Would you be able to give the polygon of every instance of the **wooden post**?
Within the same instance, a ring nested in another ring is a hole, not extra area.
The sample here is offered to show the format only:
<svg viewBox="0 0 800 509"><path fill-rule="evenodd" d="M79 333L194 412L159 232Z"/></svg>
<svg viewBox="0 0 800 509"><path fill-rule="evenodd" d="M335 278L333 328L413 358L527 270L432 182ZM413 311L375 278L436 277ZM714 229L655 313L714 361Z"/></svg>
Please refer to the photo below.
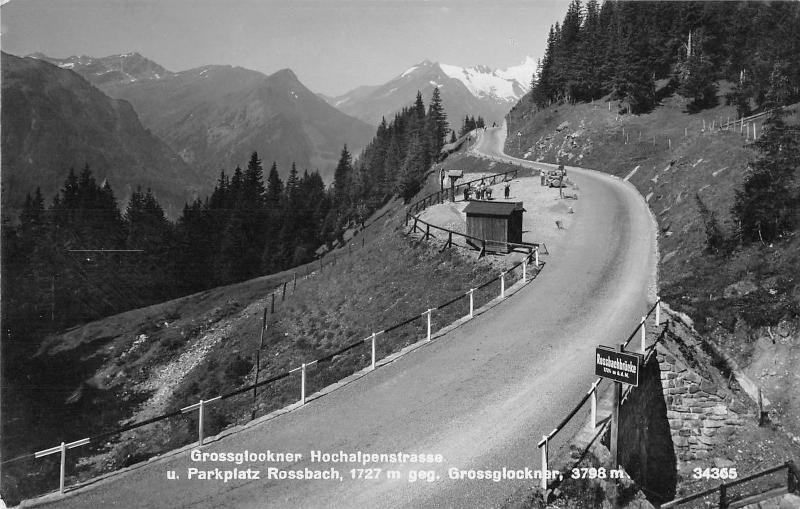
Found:
<svg viewBox="0 0 800 509"><path fill-rule="evenodd" d="M671 139L672 138L668 139L668 146L670 150L671 148Z"/></svg>
<svg viewBox="0 0 800 509"><path fill-rule="evenodd" d="M758 408L758 413L757 422L759 427L763 425L764 420L763 418L764 414L763 409L763 392L761 387L759 385L758 392L758 402L757 400Z"/></svg>
<svg viewBox="0 0 800 509"><path fill-rule="evenodd" d="M205 403L203 399L200 399L199 403L198 412L198 428L199 446L202 446L204 442L204 425L203 427L204 419L204 405Z"/></svg>
<svg viewBox="0 0 800 509"><path fill-rule="evenodd" d="M500 297L502 300L505 296L505 284L504 280L505 272L501 272L500 277L501 288Z"/></svg>
<svg viewBox="0 0 800 509"><path fill-rule="evenodd" d="M725 483L721 483L719 490L719 506L718 504L719 509L727 509L728 507L727 495L726 491L726 487Z"/></svg>
<svg viewBox="0 0 800 509"><path fill-rule="evenodd" d="M539 268L539 250L537 245L534 249L535 261L535 263L534 264L537 269Z"/></svg>
<svg viewBox="0 0 800 509"><path fill-rule="evenodd" d="M60 472L59 493L64 494L65 488L65 478L66 456L66 443L61 441L60 447L60 451L61 455L60 460Z"/></svg>
<svg viewBox="0 0 800 509"><path fill-rule="evenodd" d="M523 282L527 282L527 265L528 257L524 258L522 264L523 270Z"/></svg>
<svg viewBox="0 0 800 509"><path fill-rule="evenodd" d="M470 319L474 317L474 300L473 296L474 292L474 289L470 289L467 293L469 297L469 313L468 318L471 318Z"/></svg>
<svg viewBox="0 0 800 509"><path fill-rule="evenodd" d="M306 365L304 362L301 366L301 399L300 401L302 405L306 405Z"/></svg>
<svg viewBox="0 0 800 509"><path fill-rule="evenodd" d="M642 355L644 355L646 351L646 316L642 316L640 324L641 332L641 351Z"/></svg>
<svg viewBox="0 0 800 509"><path fill-rule="evenodd" d="M376 333L373 332L371 338L371 369L375 371L376 359Z"/></svg>
<svg viewBox="0 0 800 509"><path fill-rule="evenodd" d="M591 421L592 431L596 430L597 416L597 387L595 383L592 390L591 405Z"/></svg>
<svg viewBox="0 0 800 509"><path fill-rule="evenodd" d="M429 309L426 311L427 317L427 341L431 341L431 316L433 309Z"/></svg>
<svg viewBox="0 0 800 509"><path fill-rule="evenodd" d="M286 292L287 282L284 282L283 284L282 299L280 300L284 301L285 299Z"/></svg>
<svg viewBox="0 0 800 509"><path fill-rule="evenodd" d="M686 126L685 129L684 137L687 137L688 135L688 129Z"/></svg>
<svg viewBox="0 0 800 509"><path fill-rule="evenodd" d="M548 438L545 434L543 437L544 444L542 445L541 462L541 481L540 486L543 491L547 491L548 454Z"/></svg>
<svg viewBox="0 0 800 509"><path fill-rule="evenodd" d="M297 275L295 272L293 275L293 294L296 290Z"/></svg>
<svg viewBox="0 0 800 509"><path fill-rule="evenodd" d="M620 396L622 386L621 382L614 381L613 391L612 406L611 437L610 435L611 468L615 469L619 466L618 445L619 412ZM618 350L623 353L624 350L624 345L620 343Z"/></svg>
<svg viewBox="0 0 800 509"><path fill-rule="evenodd" d="M274 314L275 310L275 295L274 291L271 295L271 313Z"/></svg>
<svg viewBox="0 0 800 509"><path fill-rule="evenodd" d="M260 338L259 347L256 353L256 369L254 385L253 390L253 409L252 411L254 419L256 410L255 408L257 397L257 387L260 370L260 353L263 347L264 335L266 330L267 318L267 310L265 306L263 313L261 330L260 334Z"/></svg>

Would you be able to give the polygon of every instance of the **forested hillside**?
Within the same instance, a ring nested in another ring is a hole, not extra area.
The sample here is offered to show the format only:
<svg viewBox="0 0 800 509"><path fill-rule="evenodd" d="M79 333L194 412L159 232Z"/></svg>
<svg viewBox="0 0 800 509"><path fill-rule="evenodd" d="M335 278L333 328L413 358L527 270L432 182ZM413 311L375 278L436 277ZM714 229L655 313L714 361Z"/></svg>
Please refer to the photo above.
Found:
<svg viewBox="0 0 800 509"><path fill-rule="evenodd" d="M777 72L784 83L782 103L795 102L800 96L800 5L796 2L627 2L590 0L583 5L577 0L573 0L562 22L551 27L544 56L539 65L528 100L540 108L558 102L572 103L597 99L609 94L623 102L623 109L637 114L652 109L663 95L677 88L692 101L691 108L697 109L716 104L717 80L725 79L736 84L727 99L737 106L741 115L764 106L770 85L770 75ZM671 87L656 93L656 81L669 78Z"/></svg>
<svg viewBox="0 0 800 509"><path fill-rule="evenodd" d="M563 21L551 28L546 53L529 94L509 113L507 151L523 158L574 165L607 172L632 182L646 200L659 226L659 293L666 303L687 315L707 342L717 344L759 386L770 401L769 419L774 427L799 444L800 382L795 375L800 365L800 283L797 278L800 262L800 121L800 29L800 2L604 2L571 2Z"/></svg>
<svg viewBox="0 0 800 509"><path fill-rule="evenodd" d="M34 349L44 333L157 302L287 269L317 258L319 248L341 241L346 229L357 226L396 193L408 198L416 193L431 163L437 160L447 133L447 122L436 90L427 110L419 93L414 104L396 115L392 122L382 122L362 157L354 161L346 146L341 153L333 185L327 188L318 172L300 171L293 165L284 183L274 162L266 173L259 155L254 151L244 170L222 171L210 196L187 204L176 222L169 221L151 190L136 189L124 210L119 210L114 190L108 182L99 183L88 166L78 173L71 169L54 201L47 205L39 188L29 190L18 226L6 225L3 230L3 331L6 354Z"/></svg>

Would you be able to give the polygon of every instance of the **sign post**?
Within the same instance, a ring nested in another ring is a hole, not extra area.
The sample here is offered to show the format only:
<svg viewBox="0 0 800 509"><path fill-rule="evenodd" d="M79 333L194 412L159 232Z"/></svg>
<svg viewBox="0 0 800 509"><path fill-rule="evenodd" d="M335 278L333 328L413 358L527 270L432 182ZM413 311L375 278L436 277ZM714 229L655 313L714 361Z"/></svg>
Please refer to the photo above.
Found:
<svg viewBox="0 0 800 509"><path fill-rule="evenodd" d="M617 351L608 347L600 346L596 348L596 360L595 375L614 381L613 393L612 414L610 444L610 449L612 460L612 468L618 468L618 444L619 408L622 387L623 383L635 386L639 386L639 375L641 368L642 355L624 351L624 344L620 344Z"/></svg>

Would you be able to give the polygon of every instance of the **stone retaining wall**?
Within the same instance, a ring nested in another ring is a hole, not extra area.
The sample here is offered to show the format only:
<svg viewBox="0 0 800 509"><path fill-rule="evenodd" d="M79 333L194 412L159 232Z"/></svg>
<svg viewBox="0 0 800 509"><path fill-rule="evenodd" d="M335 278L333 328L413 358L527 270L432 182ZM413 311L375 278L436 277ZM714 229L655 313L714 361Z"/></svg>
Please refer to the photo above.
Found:
<svg viewBox="0 0 800 509"><path fill-rule="evenodd" d="M733 408L728 403L729 389L717 381L710 380L689 367L690 362L674 352L669 341L658 345L656 353L660 371L662 390L667 409L666 413L670 428L676 457L680 461L707 458L712 447L728 439L743 423L742 414L745 410L734 402Z"/></svg>

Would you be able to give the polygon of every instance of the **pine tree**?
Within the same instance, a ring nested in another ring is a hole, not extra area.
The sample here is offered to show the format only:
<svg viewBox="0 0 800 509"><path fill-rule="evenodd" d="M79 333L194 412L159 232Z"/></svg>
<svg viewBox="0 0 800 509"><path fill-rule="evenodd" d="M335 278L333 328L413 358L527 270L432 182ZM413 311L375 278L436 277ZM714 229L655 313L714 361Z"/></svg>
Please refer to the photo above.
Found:
<svg viewBox="0 0 800 509"><path fill-rule="evenodd" d="M800 190L797 184L797 170L800 166L800 127L787 125L783 118L785 111L778 109L774 109L764 124L762 137L755 144L761 156L752 164L752 168L747 175L741 190L737 190L732 212L739 224L741 237L744 242L771 242L794 230L798 223L798 203L800 203Z"/></svg>
<svg viewBox="0 0 800 509"><path fill-rule="evenodd" d="M437 86L433 91L431 100L429 106L426 122L426 132L428 140L430 153L429 160L434 161L439 161L441 150L446 141L446 137L448 129L448 124L445 111L442 103L439 89Z"/></svg>
<svg viewBox="0 0 800 509"><path fill-rule="evenodd" d="M279 176L276 163L273 162L270 169L267 181L267 188L266 193L267 201L272 204L275 205L280 202L281 197L283 193L283 183Z"/></svg>
<svg viewBox="0 0 800 509"><path fill-rule="evenodd" d="M353 176L352 157L345 144L340 155L339 161L334 172L334 179L333 186L335 206L341 210L346 210L349 205L348 201L349 195L349 191Z"/></svg>
<svg viewBox="0 0 800 509"><path fill-rule="evenodd" d="M266 193L263 177L263 169L259 158L257 152L253 152L243 175L243 181L242 198L244 202L244 208L255 210L261 210L264 205Z"/></svg>

